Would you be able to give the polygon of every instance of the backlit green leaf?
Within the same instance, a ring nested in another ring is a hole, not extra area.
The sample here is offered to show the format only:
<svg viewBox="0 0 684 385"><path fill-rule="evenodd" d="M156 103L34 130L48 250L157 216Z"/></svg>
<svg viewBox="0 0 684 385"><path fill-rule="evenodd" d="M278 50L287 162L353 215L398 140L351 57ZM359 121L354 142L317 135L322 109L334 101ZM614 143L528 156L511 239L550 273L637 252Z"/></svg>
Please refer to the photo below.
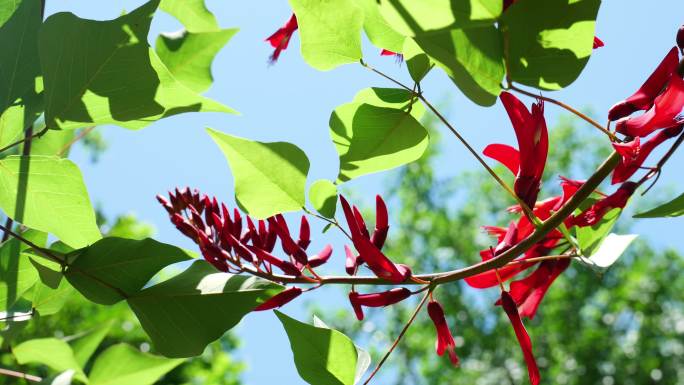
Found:
<svg viewBox="0 0 684 385"><path fill-rule="evenodd" d="M447 74L467 97L477 104L484 106L493 105L501 91L500 85L505 73L503 62L503 55L501 35L498 29L492 25L465 29L454 29L449 31L415 37L416 42L424 52L430 56Z"/></svg>
<svg viewBox="0 0 684 385"><path fill-rule="evenodd" d="M566 87L577 78L587 63L592 52L596 18L601 0L519 0L512 4L502 16L502 27L508 37L508 66L512 80L527 85L541 89L557 90Z"/></svg>
<svg viewBox="0 0 684 385"><path fill-rule="evenodd" d="M634 218L646 218L669 217L676 217L684 215L684 194L682 194L674 199L657 207L647 211L635 215Z"/></svg>
<svg viewBox="0 0 684 385"><path fill-rule="evenodd" d="M215 31L219 29L218 23L215 17L206 7L204 0L160 0L159 8L173 16L181 22L188 31L195 32Z"/></svg>
<svg viewBox="0 0 684 385"><path fill-rule="evenodd" d="M336 210L337 200L337 188L334 183L326 179L322 179L314 182L311 186L309 192L309 199L313 207L322 215L328 218L333 218Z"/></svg>
<svg viewBox="0 0 684 385"><path fill-rule="evenodd" d="M11 306L39 280L39 276L38 272L32 265L28 256L22 254L22 252L30 247L15 238L11 238L0 245L0 311L8 310ZM47 239L47 234L30 230L24 233L25 238L39 245L44 244Z"/></svg>
<svg viewBox="0 0 684 385"><path fill-rule="evenodd" d="M147 43L150 22L159 0L152 0L130 13L110 21L98 21L82 19L70 13L58 13L49 17L41 29L39 43L45 88L46 122L49 128L76 128L109 123L132 129L139 129L159 119L180 113L198 111L212 111L234 113L232 109L197 94L176 79Z"/></svg>
<svg viewBox="0 0 684 385"><path fill-rule="evenodd" d="M356 347L347 336L336 330L323 327L316 327L296 320L278 311L274 311L282 323L288 336L294 357L295 364L300 377L311 385L353 385L355 379L358 355Z"/></svg>
<svg viewBox="0 0 684 385"><path fill-rule="evenodd" d="M605 238L610 232L614 226L622 211L621 209L612 209L604 215L602 219L599 222L592 226L581 227L577 229L577 239L583 255L588 256L592 255L602 243Z"/></svg>
<svg viewBox="0 0 684 385"><path fill-rule="evenodd" d="M590 265L598 268L605 269L609 267L615 263L621 255L625 252L628 247L638 236L633 234L627 235L619 235L611 233L600 242L600 246L593 252L589 258L582 257L583 260Z"/></svg>
<svg viewBox="0 0 684 385"><path fill-rule="evenodd" d="M290 4L296 14L301 38L301 52L305 61L314 68L323 71L329 70L343 64L356 62L362 57L361 46L361 31L364 19L362 10L355 0L290 0Z"/></svg>
<svg viewBox="0 0 684 385"><path fill-rule="evenodd" d="M234 29L225 29L217 31L197 32L180 31L173 33L160 34L154 47L161 60L177 80L191 90L200 93L206 91L211 85L213 81L211 66L215 56L218 52L238 30Z"/></svg>
<svg viewBox="0 0 684 385"><path fill-rule="evenodd" d="M258 219L263 219L278 213L301 210L305 203L305 190L306 178L309 168L309 161L304 152L293 144L282 142L265 143L246 139L226 134L212 129L207 129L209 134L223 152L233 173L236 198L241 206L251 215Z"/></svg>
<svg viewBox="0 0 684 385"><path fill-rule="evenodd" d="M42 339L35 339L24 342L14 347L12 351L18 363L21 364L33 363L45 365L54 370L62 372L70 369L75 371L74 378L87 383L87 379L81 368L74 357L73 352L69 345L62 340L54 338L44 338Z"/></svg>
<svg viewBox="0 0 684 385"><path fill-rule="evenodd" d="M411 0L389 0L378 2L381 13L390 25L397 31L407 36L418 36L456 28L467 28L475 26L490 25L496 20L501 13L503 2L499 0L423 0L419 1Z"/></svg>
<svg viewBox="0 0 684 385"><path fill-rule="evenodd" d="M106 322L102 325L88 331L74 340L71 345L73 350L75 359L81 367L84 367L92 355L110 330L112 325L112 321Z"/></svg>
<svg viewBox="0 0 684 385"><path fill-rule="evenodd" d="M115 303L125 298L122 294L131 295L138 292L155 274L168 265L186 260L192 259L192 255L181 248L159 242L149 238L139 240L111 237L106 237L88 247L74 251L66 256L70 262L65 274L70 283L87 298L94 302L107 305Z"/></svg>
<svg viewBox="0 0 684 385"><path fill-rule="evenodd" d="M397 53L402 53L405 36L399 33L389 25L380 12L378 5L377 0L354 0L363 10L364 15L363 28L370 41L378 48L385 49Z"/></svg>
<svg viewBox="0 0 684 385"><path fill-rule="evenodd" d="M158 379L171 370L185 361L181 359L170 359L141 352L137 349L127 344L122 343L110 347L98 356L89 375L90 385L149 385L155 383Z"/></svg>
<svg viewBox="0 0 684 385"><path fill-rule="evenodd" d="M201 354L209 343L219 338L228 330L235 326L244 316L266 300L282 290L281 286L259 278L228 274L219 272L206 261L197 260L186 271L168 280L145 289L128 299L128 303L140 321L143 328L150 337L156 350L167 357L189 357Z"/></svg>
<svg viewBox="0 0 684 385"><path fill-rule="evenodd" d="M407 112L409 105L405 98L410 96L405 93L402 97L398 90L372 89L372 91L365 90L360 92L356 100L366 100L374 104L369 104L357 101L339 106L332 114L330 120L330 134L340 158L340 170L337 181L343 182L356 177L397 167L418 159L428 146L428 133L413 115L420 112L418 104L414 104L411 113ZM383 101L378 103L376 97ZM390 109L386 106L397 106ZM399 102L403 99L404 103Z"/></svg>
<svg viewBox="0 0 684 385"><path fill-rule="evenodd" d="M413 80L418 83L423 79L435 64L431 59L412 38L407 38L404 43L403 51L404 60L410 75Z"/></svg>
<svg viewBox="0 0 684 385"><path fill-rule="evenodd" d="M73 247L82 247L92 243L101 238L96 222L95 214L89 199L80 171L76 165L69 160L54 157L36 156L27 157L11 156L0 160L0 208L10 217L28 227L53 234L65 243Z"/></svg>

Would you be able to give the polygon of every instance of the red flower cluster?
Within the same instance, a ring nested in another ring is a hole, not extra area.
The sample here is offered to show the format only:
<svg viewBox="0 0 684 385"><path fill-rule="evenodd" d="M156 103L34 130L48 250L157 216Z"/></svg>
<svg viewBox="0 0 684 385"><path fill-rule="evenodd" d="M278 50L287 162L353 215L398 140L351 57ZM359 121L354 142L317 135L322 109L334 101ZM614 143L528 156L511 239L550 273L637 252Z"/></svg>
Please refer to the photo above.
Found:
<svg viewBox="0 0 684 385"><path fill-rule="evenodd" d="M224 204L198 192L186 188L169 194L169 199L158 194L157 199L167 211L173 224L185 235L197 243L204 258L219 271L238 273L245 270L245 264L251 264L254 271L272 274L274 266L288 276L301 277L305 268L311 270L327 262L333 251L329 244L319 254L309 255L307 249L310 243L310 229L306 217L302 216L298 239L294 241L283 216L279 215L255 222L248 216L242 216L238 210L234 209L232 214ZM281 306L300 295L303 291L296 287L291 287L268 300L254 310L266 310ZM280 239L282 248L288 259L281 259L272 254L278 239ZM242 228L245 221L247 228Z"/></svg>
<svg viewBox="0 0 684 385"><path fill-rule="evenodd" d="M431 300L428 304L427 308L428 314L435 326L437 332L436 349L437 354L441 356L448 351L451 363L455 366L459 366L459 359L455 351L455 342L446 321L442 306L438 302Z"/></svg>

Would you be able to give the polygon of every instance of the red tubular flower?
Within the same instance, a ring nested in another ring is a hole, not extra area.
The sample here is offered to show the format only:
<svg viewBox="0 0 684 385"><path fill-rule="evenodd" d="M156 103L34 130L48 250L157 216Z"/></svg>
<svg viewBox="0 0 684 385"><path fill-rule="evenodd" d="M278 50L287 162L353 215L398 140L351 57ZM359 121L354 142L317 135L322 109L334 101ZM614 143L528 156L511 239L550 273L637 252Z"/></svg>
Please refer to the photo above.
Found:
<svg viewBox="0 0 684 385"><path fill-rule="evenodd" d="M684 25L682 25L679 29L676 36L676 41L677 45L680 49L680 50L684 51Z"/></svg>
<svg viewBox="0 0 684 385"><path fill-rule="evenodd" d="M384 201L380 195L376 195L376 223L375 228L371 237L371 241L377 248L381 250L384 245L387 235L389 229L388 218L388 213L387 208Z"/></svg>
<svg viewBox="0 0 684 385"><path fill-rule="evenodd" d="M604 42L602 40L595 36L593 40L593 49L601 48L601 47L605 46Z"/></svg>
<svg viewBox="0 0 684 385"><path fill-rule="evenodd" d="M322 265L326 263L329 259L333 251L332 246L329 244L324 247L322 251L315 255L309 258L308 262L310 267L314 268Z"/></svg>
<svg viewBox="0 0 684 385"><path fill-rule="evenodd" d="M394 56L397 63L399 63L403 62L403 54L394 52L389 50L383 49L382 50L380 54L382 56Z"/></svg>
<svg viewBox="0 0 684 385"><path fill-rule="evenodd" d="M654 136L641 146L639 137L628 143L612 143L615 150L622 156L619 164L613 172L612 180L612 184L621 183L630 178L641 166L655 148L664 142L680 134L684 126L681 125L658 131Z"/></svg>
<svg viewBox="0 0 684 385"><path fill-rule="evenodd" d="M510 284L510 295L514 300L521 317L534 318L539 305L550 286L560 274L566 270L570 264L570 259L564 259L543 261L533 273L523 279L515 281ZM495 305L501 305L501 299Z"/></svg>
<svg viewBox="0 0 684 385"><path fill-rule="evenodd" d="M543 114L544 106L541 100L532 105L532 112L528 111L524 104L513 95L507 92L502 92L500 97L514 127L519 147L519 151L507 145L496 144L487 146L484 151L485 155L501 162L516 175L514 189L517 195L530 207L534 207L539 190L548 152L548 132Z"/></svg>
<svg viewBox="0 0 684 385"><path fill-rule="evenodd" d="M646 81L633 95L611 107L608 114L609 120L613 121L627 116L637 111L651 109L653 102L665 86L672 75L677 69L679 59L677 49L673 47Z"/></svg>
<svg viewBox="0 0 684 385"><path fill-rule="evenodd" d="M295 287L291 287L276 295L267 300L263 303L255 308L254 311L263 311L278 308L290 302L299 296L303 292L301 288Z"/></svg>
<svg viewBox="0 0 684 385"><path fill-rule="evenodd" d="M684 106L684 81L675 71L670 78L668 86L662 94L655 98L653 106L646 112L640 116L620 119L616 124L616 131L628 136L637 137L643 137L647 136L655 130L675 126L682 122L680 115Z"/></svg>
<svg viewBox="0 0 684 385"><path fill-rule="evenodd" d="M273 227L281 241L282 247L285 253L293 258L296 262L302 266L304 266L309 262L306 253L305 248L301 247L299 243L294 241L291 236L286 222L284 218L280 213L274 217L268 217L269 225ZM308 244L308 238L309 234L308 223L305 219L302 222L301 230L305 232L303 239L300 233L300 242Z"/></svg>
<svg viewBox="0 0 684 385"><path fill-rule="evenodd" d="M294 13L292 15L285 25L279 29L265 40L269 42L271 46L275 48L272 54L269 59L270 63L275 63L278 59L280 55L283 50L287 49L290 40L293 34L298 28L297 18Z"/></svg>
<svg viewBox="0 0 684 385"><path fill-rule="evenodd" d="M538 385L541 379L538 367L532 351L532 342L522 322L515 302L509 293L505 291L502 291L501 296L501 304L511 323L524 356L527 365L530 381L532 385Z"/></svg>
<svg viewBox="0 0 684 385"><path fill-rule="evenodd" d="M451 363L455 366L459 366L459 359L455 351L455 343L453 337L446 321L442 306L437 301L430 301L427 306L428 313L434 324L437 332L436 349L438 356L442 356L447 350L448 352Z"/></svg>
<svg viewBox="0 0 684 385"><path fill-rule="evenodd" d="M359 260L359 256L354 254L354 252L348 247L350 246L344 245L346 258L345 261L345 268L346 272L350 275L354 275L358 266L360 265Z"/></svg>
<svg viewBox="0 0 684 385"><path fill-rule="evenodd" d="M266 251L253 246L247 246L247 248L255 254L258 259L276 267L283 271L285 274L293 276L301 276L301 269L296 266L292 263L288 261L283 260L277 257Z"/></svg>
<svg viewBox="0 0 684 385"><path fill-rule="evenodd" d="M588 209L577 216L569 219L572 226L577 226L581 227L588 226L592 226L600 221L607 212L615 208L623 208L626 206L627 202L638 186L635 182L625 182L612 194L596 202Z"/></svg>
<svg viewBox="0 0 684 385"><path fill-rule="evenodd" d="M358 320L363 320L364 316L362 306L371 307L385 307L399 302L411 296L412 295L411 291L405 288L395 288L388 291L366 294L360 294L354 291L349 292L349 299Z"/></svg>
<svg viewBox="0 0 684 385"><path fill-rule="evenodd" d="M377 276L388 280L394 283L400 283L407 279L411 273L407 267L398 265L394 263L381 252L376 245L371 242L367 229L359 211L356 207L352 208L344 197L340 195L340 200L351 235L352 241L362 260Z"/></svg>

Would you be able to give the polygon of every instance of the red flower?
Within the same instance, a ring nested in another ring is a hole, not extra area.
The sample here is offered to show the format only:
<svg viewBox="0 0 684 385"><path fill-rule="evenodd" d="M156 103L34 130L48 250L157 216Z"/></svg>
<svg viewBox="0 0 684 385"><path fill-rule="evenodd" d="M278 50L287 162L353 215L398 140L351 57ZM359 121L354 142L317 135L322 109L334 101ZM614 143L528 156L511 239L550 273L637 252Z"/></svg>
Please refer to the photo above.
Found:
<svg viewBox="0 0 684 385"><path fill-rule="evenodd" d="M388 291L368 294L360 294L354 291L349 292L349 299L358 320L363 320L364 316L362 306L371 307L385 307L399 302L411 296L412 295L411 291L405 288L395 288Z"/></svg>
<svg viewBox="0 0 684 385"><path fill-rule="evenodd" d="M513 95L507 92L502 92L500 97L514 127L519 147L519 151L507 145L496 144L487 146L484 151L485 155L499 161L507 167L516 175L514 187L516 193L528 206L533 207L539 191L548 151L548 136L547 129L543 114L544 110L543 100L533 104L531 114L522 102Z"/></svg>
<svg viewBox="0 0 684 385"><path fill-rule="evenodd" d="M684 25L682 25L679 29L676 36L676 41L677 45L680 49L680 50L684 51Z"/></svg>
<svg viewBox="0 0 684 385"><path fill-rule="evenodd" d="M637 137L629 143L612 143L615 150L622 156L619 164L613 172L612 180L612 184L621 183L630 178L641 166L655 148L664 142L680 134L684 126L680 125L659 131L650 139L642 145L640 143L640 137Z"/></svg>
<svg viewBox="0 0 684 385"><path fill-rule="evenodd" d="M534 318L538 307L550 286L561 273L567 269L570 264L570 260L566 258L564 259L543 261L533 273L523 279L515 281L510 284L510 295L514 300L521 317ZM501 305L501 299L495 305Z"/></svg>
<svg viewBox="0 0 684 385"><path fill-rule="evenodd" d="M297 19L294 12L287 23L266 39L275 49L269 59L270 63L275 63L278 59L280 55L283 50L287 49L290 40L292 35L298 28Z"/></svg>
<svg viewBox="0 0 684 385"><path fill-rule="evenodd" d="M301 288L295 287L291 287L287 289L272 297L260 305L255 308L254 311L260 311L269 310L280 307L288 303L299 296L303 292Z"/></svg>
<svg viewBox="0 0 684 385"><path fill-rule="evenodd" d="M501 304L511 323L522 351L527 365L529 378L532 385L538 385L541 379L538 367L532 351L532 342L522 322L515 302L509 293L505 291L502 291L501 296Z"/></svg>
<svg viewBox="0 0 684 385"><path fill-rule="evenodd" d="M394 52L383 48L380 54L382 56L394 56L397 63L401 63L403 60L403 54Z"/></svg>
<svg viewBox="0 0 684 385"><path fill-rule="evenodd" d="M672 75L677 70L678 62L678 56L677 49L673 47L646 81L633 95L611 107L608 114L608 118L612 121L629 115L636 111L650 109L654 100L663 89Z"/></svg>
<svg viewBox="0 0 684 385"><path fill-rule="evenodd" d="M322 265L326 263L329 259L333 251L332 246L328 244L324 247L322 251L315 255L309 258L308 262L310 267L314 268Z"/></svg>
<svg viewBox="0 0 684 385"><path fill-rule="evenodd" d="M446 321L443 309L439 303L435 301L430 301L427 306L428 313L434 324L437 332L436 351L439 356L442 356L447 350L448 352L451 363L455 366L459 366L459 359L455 351L455 342Z"/></svg>
<svg viewBox="0 0 684 385"><path fill-rule="evenodd" d="M607 212L615 208L623 208L626 206L627 202L638 186L635 182L625 182L612 194L603 198L595 203L588 209L577 216L570 219L571 225L581 227L588 226L592 226L600 221Z"/></svg>
<svg viewBox="0 0 684 385"><path fill-rule="evenodd" d="M595 36L593 40L593 49L595 49L603 47L605 45L603 41L597 37Z"/></svg>
<svg viewBox="0 0 684 385"><path fill-rule="evenodd" d="M394 283L399 283L404 281L412 274L408 266L395 264L381 252L379 248L372 242L365 223L361 214L356 206L352 208L344 197L340 195L340 200L346 220L348 224L354 246L359 253L359 257L377 276L388 280ZM384 221L382 211L385 203L377 206L377 219ZM386 227L386 223L380 222L380 230ZM356 261L357 265L361 262ZM381 199L375 202L381 202ZM379 234L376 238L380 238Z"/></svg>

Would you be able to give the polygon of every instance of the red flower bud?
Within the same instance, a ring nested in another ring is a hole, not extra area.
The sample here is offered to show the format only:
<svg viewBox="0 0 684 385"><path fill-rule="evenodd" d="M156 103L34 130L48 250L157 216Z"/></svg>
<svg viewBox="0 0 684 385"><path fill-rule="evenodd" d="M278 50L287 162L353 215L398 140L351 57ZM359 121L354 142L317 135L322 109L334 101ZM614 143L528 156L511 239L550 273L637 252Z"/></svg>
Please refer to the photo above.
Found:
<svg viewBox="0 0 684 385"><path fill-rule="evenodd" d="M191 224L184 218L179 214L176 213L171 217L171 221L181 233L193 240L196 243L198 243L198 232L199 232L197 228Z"/></svg>
<svg viewBox="0 0 684 385"><path fill-rule="evenodd" d="M280 55L283 50L287 49L290 40L293 33L298 29L298 25L296 17L294 12L287 23L266 39L270 44L271 46L275 48L272 54L269 59L270 63L275 63L278 59Z"/></svg>
<svg viewBox="0 0 684 385"><path fill-rule="evenodd" d="M676 41L677 45L680 49L684 51L684 25L682 25L679 29L676 36Z"/></svg>
<svg viewBox="0 0 684 385"><path fill-rule="evenodd" d="M170 215L172 215L177 212L171 202L168 201L165 197L161 195L157 195L156 198L169 214Z"/></svg>
<svg viewBox="0 0 684 385"><path fill-rule="evenodd" d="M329 259L333 251L332 246L328 244L324 247L322 251L308 259L310 267L314 268L322 265L326 263Z"/></svg>
<svg viewBox="0 0 684 385"><path fill-rule="evenodd" d="M291 287L276 295L267 300L263 303L255 308L254 311L260 311L269 310L280 307L288 303L302 294L302 289L295 287Z"/></svg>
<svg viewBox="0 0 684 385"><path fill-rule="evenodd" d="M252 246L246 246L255 254L258 259L268 263L278 268L286 274L297 277L301 275L301 271L293 264L291 262L282 260L278 258L266 251Z"/></svg>
<svg viewBox="0 0 684 385"><path fill-rule="evenodd" d="M596 202L588 209L570 220L571 225L575 225L581 227L588 226L592 226L600 221L607 212L615 208L624 208L638 185L633 182L625 182L612 194Z"/></svg>
<svg viewBox="0 0 684 385"><path fill-rule="evenodd" d="M411 291L405 288L395 288L388 291L368 294L360 294L353 291L349 293L349 298L358 320L363 320L364 316L362 306L371 307L385 307L399 302L411 296Z"/></svg>
<svg viewBox="0 0 684 385"><path fill-rule="evenodd" d="M305 216L302 216L301 220L299 238L298 243L297 241L298 246L305 250L310 243L310 227L308 221Z"/></svg>
<svg viewBox="0 0 684 385"><path fill-rule="evenodd" d="M540 381L540 374L532 350L532 342L523 324L514 301L508 292L504 291L501 294L501 300L502 306L508 317L512 325L521 348L527 365L530 381L532 385L538 385Z"/></svg>
<svg viewBox="0 0 684 385"><path fill-rule="evenodd" d="M595 35L593 42L593 49L601 48L602 47L605 45L603 41L597 37Z"/></svg>
<svg viewBox="0 0 684 385"><path fill-rule="evenodd" d="M436 351L438 356L442 356L447 350L449 353L450 362L455 366L459 366L459 359L455 351L455 343L453 337L446 321L443 309L439 303L435 301L430 301L427 307L428 313L434 324L437 332Z"/></svg>
<svg viewBox="0 0 684 385"><path fill-rule="evenodd" d="M346 257L345 264L345 268L346 272L350 275L354 275L358 266L357 259L358 261L358 256L354 254L354 252L348 247L350 246L344 245Z"/></svg>
<svg viewBox="0 0 684 385"><path fill-rule="evenodd" d="M378 249L382 249L386 239L389 227L388 220L388 213L387 208L384 201L380 195L376 195L376 223L374 231L371 237L371 241Z"/></svg>

